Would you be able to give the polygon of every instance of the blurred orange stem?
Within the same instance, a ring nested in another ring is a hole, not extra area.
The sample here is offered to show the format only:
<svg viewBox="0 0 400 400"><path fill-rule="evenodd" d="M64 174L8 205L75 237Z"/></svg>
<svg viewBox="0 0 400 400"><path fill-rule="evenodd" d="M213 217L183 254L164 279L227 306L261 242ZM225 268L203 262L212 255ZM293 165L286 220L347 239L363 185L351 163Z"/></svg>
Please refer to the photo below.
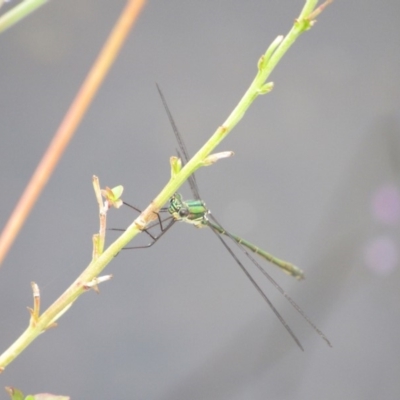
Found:
<svg viewBox="0 0 400 400"><path fill-rule="evenodd" d="M128 33L139 14L145 3L145 0L130 0L126 5L121 15L99 55L66 114L54 136L48 148L39 164L6 225L0 237L0 266L40 194L52 173L67 145L71 139L75 131L110 67L114 61L126 38Z"/></svg>

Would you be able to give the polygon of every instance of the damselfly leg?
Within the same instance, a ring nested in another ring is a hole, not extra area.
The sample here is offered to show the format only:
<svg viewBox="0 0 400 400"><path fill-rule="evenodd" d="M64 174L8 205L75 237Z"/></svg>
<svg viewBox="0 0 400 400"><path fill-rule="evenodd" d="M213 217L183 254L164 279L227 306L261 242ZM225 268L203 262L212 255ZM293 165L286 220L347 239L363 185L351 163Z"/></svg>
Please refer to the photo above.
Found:
<svg viewBox="0 0 400 400"><path fill-rule="evenodd" d="M142 231L149 236L151 240L148 244L139 246L131 246L125 247L121 250L138 249L144 249L149 248L155 244L172 226L176 222L174 218L170 215L166 218L162 219L159 213L155 213L157 217L157 221L152 223L148 226ZM142 210L124 201L123 204L128 207L136 211L140 214ZM158 226L160 230L158 234L153 234L150 230ZM126 229L116 228L110 228L109 230L122 232ZM159 210L162 212L168 212L166 208Z"/></svg>

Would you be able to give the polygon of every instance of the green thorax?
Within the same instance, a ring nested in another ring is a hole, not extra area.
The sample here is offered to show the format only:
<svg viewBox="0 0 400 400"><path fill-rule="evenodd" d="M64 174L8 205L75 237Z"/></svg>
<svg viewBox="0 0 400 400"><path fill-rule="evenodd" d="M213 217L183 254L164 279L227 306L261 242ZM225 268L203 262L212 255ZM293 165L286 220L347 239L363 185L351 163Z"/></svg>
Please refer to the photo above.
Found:
<svg viewBox="0 0 400 400"><path fill-rule="evenodd" d="M202 227L206 225L208 221L206 216L209 212L205 204L202 200L191 200L183 201L181 194L175 193L170 199L169 203L168 212L172 215L174 219L178 221L182 221L193 224L197 227Z"/></svg>

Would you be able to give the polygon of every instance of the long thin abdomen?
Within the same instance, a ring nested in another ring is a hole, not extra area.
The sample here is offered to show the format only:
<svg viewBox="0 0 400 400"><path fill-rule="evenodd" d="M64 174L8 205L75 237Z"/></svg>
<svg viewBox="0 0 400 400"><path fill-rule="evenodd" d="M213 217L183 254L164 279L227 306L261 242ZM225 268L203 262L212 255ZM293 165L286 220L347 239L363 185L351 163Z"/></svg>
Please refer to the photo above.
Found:
<svg viewBox="0 0 400 400"><path fill-rule="evenodd" d="M234 240L238 243L272 263L282 269L286 273L294 277L299 280L304 279L304 272L299 268L293 264L284 260L278 258L249 242L248 241L226 231L220 226L208 221L208 224L218 232L229 237Z"/></svg>

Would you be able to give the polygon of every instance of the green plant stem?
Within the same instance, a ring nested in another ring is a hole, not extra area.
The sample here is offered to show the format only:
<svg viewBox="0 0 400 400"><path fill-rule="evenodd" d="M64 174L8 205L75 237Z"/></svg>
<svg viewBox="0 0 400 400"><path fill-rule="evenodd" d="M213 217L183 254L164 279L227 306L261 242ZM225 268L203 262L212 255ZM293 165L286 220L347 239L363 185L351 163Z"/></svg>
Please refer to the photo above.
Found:
<svg viewBox="0 0 400 400"><path fill-rule="evenodd" d="M314 11L318 0L307 0L299 17L290 31L284 39L280 37L275 40L261 58L258 64L258 71L254 80L236 107L226 120L203 146L182 169L171 177L170 181L139 217L127 228L125 232L101 254L89 264L85 270L76 280L35 322L31 324L15 343L0 357L0 371L7 365L42 332L58 319L85 290L85 285L100 274L106 266L118 253L124 247L139 233L143 230L150 221L155 219L158 211L189 177L194 172L203 165L203 161L211 152L226 136L241 119L251 104L260 94L264 94L271 89L273 85L265 86L266 80L282 57L298 37L312 26L312 21L307 20L307 16Z"/></svg>
<svg viewBox="0 0 400 400"><path fill-rule="evenodd" d="M26 0L11 9L0 17L0 33L4 31L18 22L47 2L49 0Z"/></svg>

